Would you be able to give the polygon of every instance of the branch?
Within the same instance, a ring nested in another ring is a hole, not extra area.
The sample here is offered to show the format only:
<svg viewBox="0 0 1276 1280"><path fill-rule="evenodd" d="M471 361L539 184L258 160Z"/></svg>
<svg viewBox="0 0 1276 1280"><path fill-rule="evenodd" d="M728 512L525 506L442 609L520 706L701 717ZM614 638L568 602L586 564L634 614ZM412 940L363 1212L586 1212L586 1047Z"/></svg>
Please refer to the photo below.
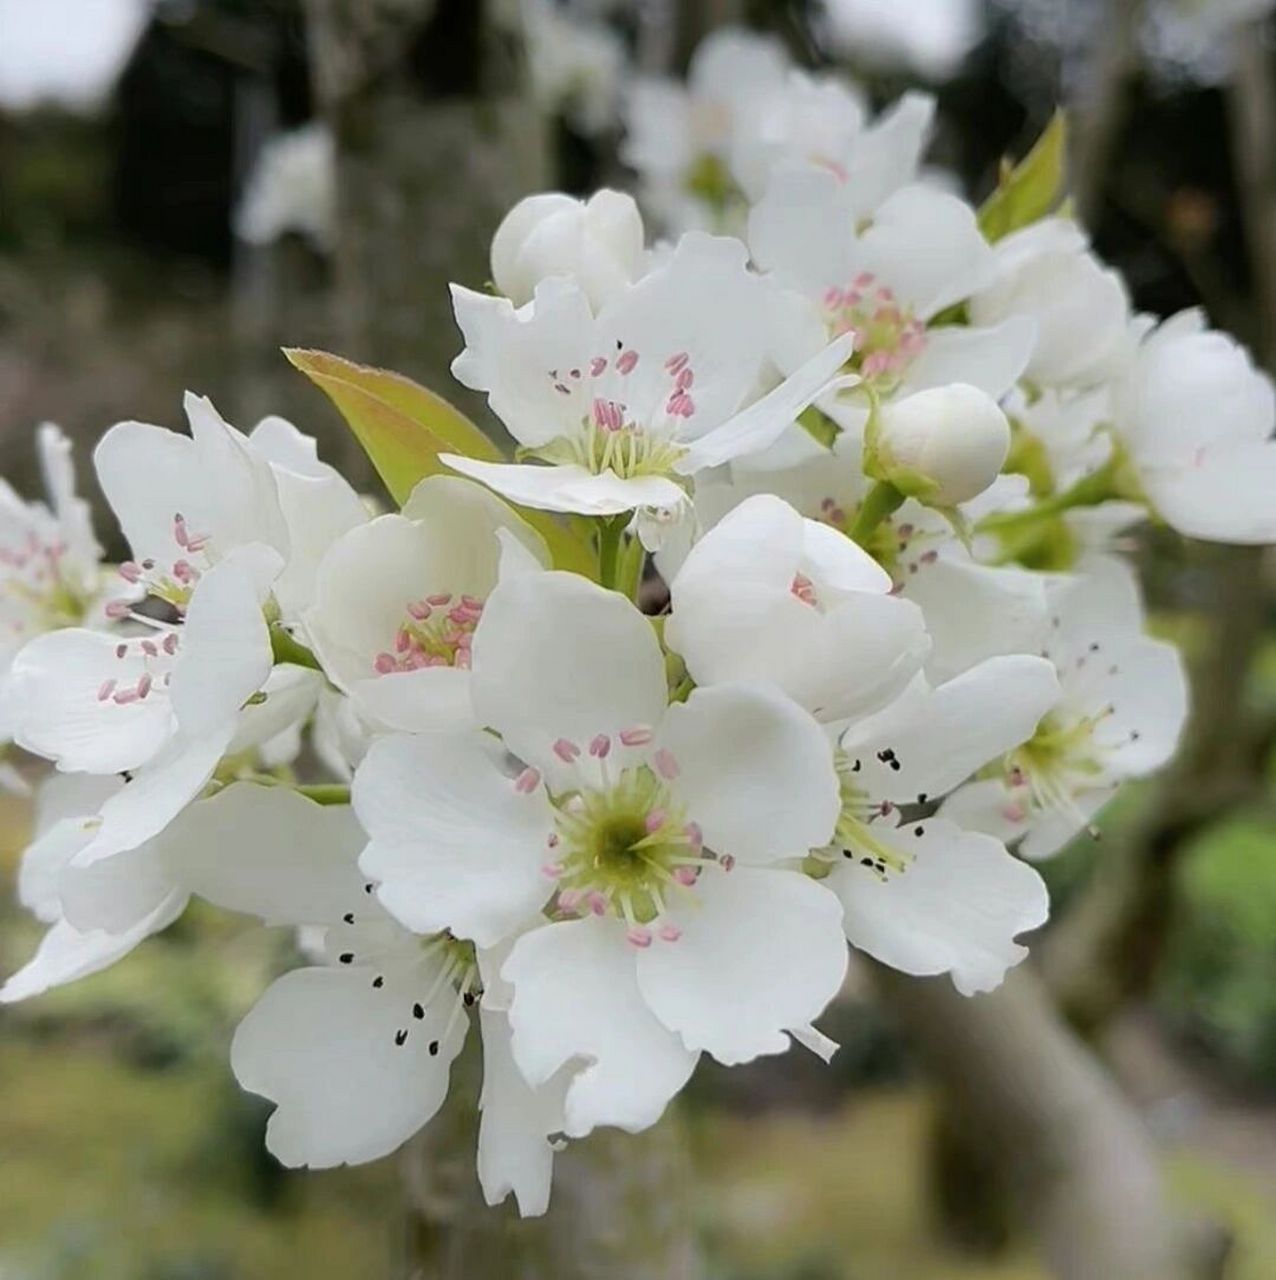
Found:
<svg viewBox="0 0 1276 1280"><path fill-rule="evenodd" d="M945 979L913 979L874 965L873 976L886 1008L904 1027L924 1055L970 1148L997 1153L1003 1189L1040 1243L1052 1275L1062 1280L1208 1280L1220 1276L1231 1242L1223 1230L1190 1219L1167 1203L1156 1151L1137 1116L1085 1046L1055 1012L1040 982L1027 970L1015 971L998 991L971 1000L960 996Z"/></svg>

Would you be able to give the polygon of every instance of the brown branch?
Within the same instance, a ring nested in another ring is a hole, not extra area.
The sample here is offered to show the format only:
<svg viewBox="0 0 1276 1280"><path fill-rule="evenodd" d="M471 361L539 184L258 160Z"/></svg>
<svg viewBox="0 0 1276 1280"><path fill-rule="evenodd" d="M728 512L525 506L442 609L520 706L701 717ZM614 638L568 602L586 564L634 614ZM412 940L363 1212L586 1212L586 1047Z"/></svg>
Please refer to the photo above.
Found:
<svg viewBox="0 0 1276 1280"><path fill-rule="evenodd" d="M914 979L874 966L874 976L884 1006L913 1038L942 1091L950 1124L959 1125L965 1149L995 1155L999 1188L1040 1244L1052 1274L1062 1280L1208 1280L1221 1275L1230 1242L1225 1232L1188 1218L1167 1203L1156 1152L1139 1119L1083 1043L1055 1012L1044 989L1029 971L1016 971L998 991L971 1000L959 995L945 979Z"/></svg>

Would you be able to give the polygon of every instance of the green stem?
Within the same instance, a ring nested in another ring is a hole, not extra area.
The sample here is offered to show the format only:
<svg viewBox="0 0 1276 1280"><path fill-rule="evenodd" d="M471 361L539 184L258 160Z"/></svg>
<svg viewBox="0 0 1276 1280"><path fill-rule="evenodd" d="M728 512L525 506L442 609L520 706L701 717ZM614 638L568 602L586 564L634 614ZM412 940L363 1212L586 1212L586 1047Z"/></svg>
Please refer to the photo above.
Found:
<svg viewBox="0 0 1276 1280"><path fill-rule="evenodd" d="M1080 479L1068 489L1037 502L1031 507L1021 511L996 514L987 517L978 524L978 531L1001 533L1018 530L1058 516L1071 509L1083 506L1093 506L1117 496L1116 482L1119 463L1115 457L1097 471Z"/></svg>
<svg viewBox="0 0 1276 1280"><path fill-rule="evenodd" d="M270 625L270 636L273 656L276 663L285 663L322 671L321 665L314 653L294 638L279 622Z"/></svg>
<svg viewBox="0 0 1276 1280"><path fill-rule="evenodd" d="M321 805L348 805L351 801L351 790L348 785L340 784L311 784L296 786L297 793Z"/></svg>
<svg viewBox="0 0 1276 1280"><path fill-rule="evenodd" d="M863 547L880 524L897 510L905 500L906 495L888 481L879 480L874 485L861 505L850 533L851 538Z"/></svg>
<svg viewBox="0 0 1276 1280"><path fill-rule="evenodd" d="M599 578L600 584L607 589L616 589L619 575L619 560L624 528L627 521L624 516L615 516L601 519L598 526Z"/></svg>

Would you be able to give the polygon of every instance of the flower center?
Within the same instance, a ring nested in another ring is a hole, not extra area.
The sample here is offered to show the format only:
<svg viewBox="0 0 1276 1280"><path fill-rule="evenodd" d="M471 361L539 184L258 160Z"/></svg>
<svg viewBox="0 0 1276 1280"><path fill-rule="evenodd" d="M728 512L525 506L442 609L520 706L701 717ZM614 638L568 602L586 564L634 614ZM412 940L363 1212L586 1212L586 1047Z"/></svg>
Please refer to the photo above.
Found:
<svg viewBox="0 0 1276 1280"><path fill-rule="evenodd" d="M662 748L645 761L615 769L608 766L613 740L600 734L590 742L589 755L598 767L579 771L579 784L551 796L555 811L555 827L548 839L548 859L542 870L558 885L553 907L563 914L611 916L624 920L631 945L649 947L655 938L674 943L680 936L681 930L667 917L671 898L692 892L704 868L711 866L728 871L734 863L730 856L717 857L704 849L699 827L689 819L674 786L679 771L676 760ZM624 730L618 737L623 746L642 746L650 741L649 729ZM582 754L575 744L561 739L553 748L563 763L574 764ZM540 773L530 768L517 781L516 788L527 793L540 784Z"/></svg>
<svg viewBox="0 0 1276 1280"><path fill-rule="evenodd" d="M432 667L453 667L465 670L470 668L472 638L482 615L484 601L468 594L455 597L450 593L437 593L406 605L404 620L396 631L391 649L378 653L372 663L376 675L386 675Z"/></svg>
<svg viewBox="0 0 1276 1280"><path fill-rule="evenodd" d="M1020 821L1026 816L1023 803L1038 811L1054 811L1064 814L1080 826L1090 825L1074 799L1078 793L1100 784L1103 771L1102 750L1094 739L1094 731L1112 712L1107 706L1094 714L1068 719L1052 711L1043 717L1032 737L1005 757L998 768L1017 795L1012 803L1015 811L1006 813L1011 820Z"/></svg>
<svg viewBox="0 0 1276 1280"><path fill-rule="evenodd" d="M119 576L131 586L141 586L145 594L163 600L180 613L184 613L199 579L211 563L208 551L211 535L191 531L183 515L175 512L171 530L173 548L162 557L145 559L140 562L127 561L119 566ZM130 600L118 600L107 605L107 615L120 620L130 615L132 607Z"/></svg>
<svg viewBox="0 0 1276 1280"><path fill-rule="evenodd" d="M124 706L167 694L180 643L179 630L151 621L155 634L136 640L118 642L114 651L119 667L118 674L106 678L96 691L97 702Z"/></svg>
<svg viewBox="0 0 1276 1280"><path fill-rule="evenodd" d="M598 355L584 365L564 371L557 369L548 372L555 392L576 402L579 415L577 430L524 454L558 465L578 465L596 476L608 471L623 479L652 475L669 475L686 448L676 441L680 425L693 417L697 410L693 389L696 376L687 352L671 354L662 367L669 380L647 422L630 404L629 379L642 360L639 353L618 341L615 356Z"/></svg>
<svg viewBox="0 0 1276 1280"><path fill-rule="evenodd" d="M883 878L889 873L903 873L913 858L897 846L887 835L885 839L877 825L878 819L889 817L896 810L890 801L875 801L860 783L861 761L838 748L835 753L835 766L839 780L841 807L831 844L816 855L829 864L838 856L855 861ZM894 754L887 749L878 757L889 766Z"/></svg>
<svg viewBox="0 0 1276 1280"><path fill-rule="evenodd" d="M830 286L824 294L824 314L832 336L853 333L855 344L850 366L866 380L874 382L881 388L896 384L906 368L926 346L926 326L909 308L900 305L890 287L879 283L871 272L862 272L846 287Z"/></svg>
<svg viewBox="0 0 1276 1280"><path fill-rule="evenodd" d="M67 546L60 539L45 541L32 529L20 544L13 546L0 546L0 595L20 602L20 612L6 620L6 626L16 638L78 624L83 620L88 605L81 592L69 579L64 567Z"/></svg>

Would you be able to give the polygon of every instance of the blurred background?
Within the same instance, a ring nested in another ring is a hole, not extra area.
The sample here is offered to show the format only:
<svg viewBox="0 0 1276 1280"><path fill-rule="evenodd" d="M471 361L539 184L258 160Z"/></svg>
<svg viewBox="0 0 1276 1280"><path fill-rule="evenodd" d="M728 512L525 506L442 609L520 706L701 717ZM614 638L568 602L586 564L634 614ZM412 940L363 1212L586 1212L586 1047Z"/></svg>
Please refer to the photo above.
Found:
<svg viewBox="0 0 1276 1280"><path fill-rule="evenodd" d="M1163 315L1194 304L1276 364L1276 23L1267 0L303 0L0 0L0 473L34 497L33 426L54 419L74 435L83 467L100 432L128 417L178 426L182 389L208 394L243 429L268 411L292 417L352 479L372 481L329 404L277 354L281 345L319 346L404 371L480 413L446 375L457 346L445 283L484 285L488 239L505 208L526 191L632 184L620 160L627 68L678 75L706 31L738 22L778 35L799 64L853 76L878 103L920 85L940 100L933 160L976 200L992 189L1001 157L1023 154L1060 103L1071 111L1075 205L1143 308ZM621 1157L652 1178L608 1210L634 1261L596 1274L759 1280L1026 1280L1047 1276L1040 1245L1095 1230L1076 1194L1098 1167L1129 1161L1131 1186L1152 1166L1165 1174L1188 1276L1267 1280L1276 1275L1276 599L1270 552L1186 544L1148 534L1138 547L1158 629L1182 643L1194 667L1196 711L1180 761L1165 777L1128 791L1102 816L1102 834L1046 867L1057 906L1033 962L998 995L967 1004L934 987L860 970L824 1028L844 1045L831 1069L800 1053L729 1072L702 1068L678 1116ZM358 1170L290 1175L262 1151L265 1108L236 1090L225 1059L231 1029L271 976L291 962L290 942L209 910L196 911L111 971L0 1015L0 1279L231 1280L521 1274L507 1264L455 1273L436 1261L457 1211L419 1176L428 1152ZM0 967L12 972L38 937L7 891L30 819L25 800L0 795ZM468 1229L496 1232L510 1207Z"/></svg>

